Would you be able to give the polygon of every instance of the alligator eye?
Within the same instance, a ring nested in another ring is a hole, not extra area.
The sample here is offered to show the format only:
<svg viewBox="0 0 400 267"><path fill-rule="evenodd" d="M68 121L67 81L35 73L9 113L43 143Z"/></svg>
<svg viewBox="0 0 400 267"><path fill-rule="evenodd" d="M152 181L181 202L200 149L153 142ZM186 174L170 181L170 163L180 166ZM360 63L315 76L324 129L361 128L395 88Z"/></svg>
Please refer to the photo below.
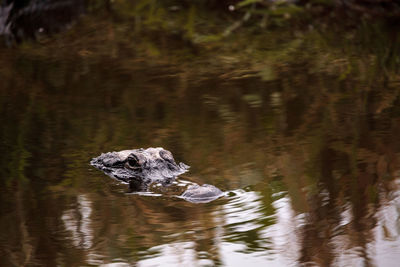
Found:
<svg viewBox="0 0 400 267"><path fill-rule="evenodd" d="M129 157L126 163L126 167L133 169L138 169L142 167L140 165L137 158L133 157Z"/></svg>

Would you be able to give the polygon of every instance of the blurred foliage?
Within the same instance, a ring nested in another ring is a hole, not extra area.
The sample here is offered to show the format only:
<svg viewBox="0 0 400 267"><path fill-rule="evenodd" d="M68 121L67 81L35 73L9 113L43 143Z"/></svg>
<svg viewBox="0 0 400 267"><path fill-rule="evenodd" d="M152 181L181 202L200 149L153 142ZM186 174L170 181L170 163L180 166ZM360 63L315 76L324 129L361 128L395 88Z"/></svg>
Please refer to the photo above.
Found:
<svg viewBox="0 0 400 267"><path fill-rule="evenodd" d="M348 11L343 13L343 8L329 1L300 1L295 3L290 1L163 1L151 0L133 1L123 0L113 2L104 0L88 2L88 14L84 17L68 32L39 40L40 44L26 42L19 47L27 54L46 57L50 56L57 60L79 56L89 61L98 60L101 56L119 59L119 68L129 68L129 60L134 61L149 57L160 64L172 64L187 65L201 72L207 70L202 66L209 65L214 71L232 69L238 77L255 75L267 80L277 79L279 75L285 75L289 68L299 68L310 73L323 72L342 80L346 77L363 80L397 80L400 59L397 25L397 19L377 16L372 18Z"/></svg>

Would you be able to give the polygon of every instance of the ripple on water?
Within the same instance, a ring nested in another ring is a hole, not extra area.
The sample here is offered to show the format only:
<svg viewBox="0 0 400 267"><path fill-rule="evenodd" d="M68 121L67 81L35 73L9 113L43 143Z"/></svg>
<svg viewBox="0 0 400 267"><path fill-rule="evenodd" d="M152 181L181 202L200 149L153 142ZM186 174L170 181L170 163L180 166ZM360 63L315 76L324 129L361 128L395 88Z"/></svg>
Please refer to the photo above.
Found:
<svg viewBox="0 0 400 267"><path fill-rule="evenodd" d="M227 266L236 266L247 264L260 266L267 264L271 264L275 266L291 264L295 263L298 257L299 241L294 233L301 223L302 217L295 215L292 209L290 200L284 192L277 194L273 199L277 199L271 203L267 203L260 192L253 191L235 190L229 198L228 203L221 205L223 220L222 234L220 246L225 255L230 255L224 258Z"/></svg>

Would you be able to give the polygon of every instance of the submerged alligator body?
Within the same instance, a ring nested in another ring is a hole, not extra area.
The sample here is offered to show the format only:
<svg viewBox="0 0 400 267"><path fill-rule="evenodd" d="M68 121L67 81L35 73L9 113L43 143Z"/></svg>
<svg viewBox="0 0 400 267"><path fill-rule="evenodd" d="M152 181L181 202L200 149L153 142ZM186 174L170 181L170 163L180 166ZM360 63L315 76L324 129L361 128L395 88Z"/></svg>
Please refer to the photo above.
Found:
<svg viewBox="0 0 400 267"><path fill-rule="evenodd" d="M140 149L126 150L115 152L104 153L97 157L92 159L90 164L96 168L102 171L109 176L123 182L128 183L131 191L142 192L148 191L156 186L163 188L176 187L185 191L179 197L188 201L196 203L203 203L212 201L225 194L214 186L206 184L201 186L197 184L189 182L184 185L180 185L175 181L177 176L186 172L190 167L183 163L176 164L171 152L162 148L150 148L144 149Z"/></svg>

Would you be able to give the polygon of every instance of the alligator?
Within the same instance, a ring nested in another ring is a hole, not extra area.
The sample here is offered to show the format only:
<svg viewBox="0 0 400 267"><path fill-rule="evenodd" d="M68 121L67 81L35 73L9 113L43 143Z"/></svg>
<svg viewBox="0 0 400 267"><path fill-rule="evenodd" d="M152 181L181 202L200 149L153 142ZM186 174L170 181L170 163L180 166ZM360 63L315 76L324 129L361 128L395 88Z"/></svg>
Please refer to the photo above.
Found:
<svg viewBox="0 0 400 267"><path fill-rule="evenodd" d="M204 203L212 201L226 194L215 186L207 184L199 185L196 183L187 181L178 183L176 178L180 175L188 171L189 166L183 163L176 163L171 152L160 147L156 148L136 149L104 153L90 161L91 165L102 171L107 175L129 185L130 192L150 192L154 190L159 190L165 188L174 188L170 191L176 192L183 191L180 195L173 195L190 202L197 203ZM165 192L165 190L160 191Z"/></svg>

